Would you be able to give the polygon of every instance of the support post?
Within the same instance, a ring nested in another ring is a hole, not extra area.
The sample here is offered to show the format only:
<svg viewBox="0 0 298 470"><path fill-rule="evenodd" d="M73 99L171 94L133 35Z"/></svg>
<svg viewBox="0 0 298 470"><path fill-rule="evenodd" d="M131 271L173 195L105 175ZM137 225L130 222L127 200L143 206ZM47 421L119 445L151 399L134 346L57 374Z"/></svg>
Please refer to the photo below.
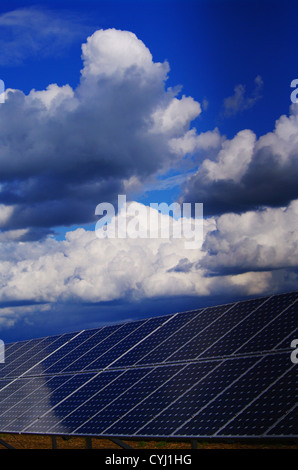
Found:
<svg viewBox="0 0 298 470"><path fill-rule="evenodd" d="M90 437L86 437L86 448L88 449L92 449L92 438Z"/></svg>
<svg viewBox="0 0 298 470"><path fill-rule="evenodd" d="M119 439L115 438L110 438L111 441L117 445L124 449L131 449L133 448Z"/></svg>
<svg viewBox="0 0 298 470"><path fill-rule="evenodd" d="M4 441L5 440L0 439L0 444L4 446L5 448L10 449L15 449L14 447Z"/></svg>
<svg viewBox="0 0 298 470"><path fill-rule="evenodd" d="M191 439L191 448L193 449L197 449L197 440L195 439Z"/></svg>
<svg viewBox="0 0 298 470"><path fill-rule="evenodd" d="M57 441L56 436L52 436L52 449L57 449Z"/></svg>

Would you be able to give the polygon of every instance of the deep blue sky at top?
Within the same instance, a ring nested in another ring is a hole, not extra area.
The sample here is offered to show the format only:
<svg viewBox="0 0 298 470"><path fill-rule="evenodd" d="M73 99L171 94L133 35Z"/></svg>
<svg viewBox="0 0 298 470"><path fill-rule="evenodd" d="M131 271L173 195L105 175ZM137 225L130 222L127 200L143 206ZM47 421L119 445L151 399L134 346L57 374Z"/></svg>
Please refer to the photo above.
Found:
<svg viewBox="0 0 298 470"><path fill-rule="evenodd" d="M98 0L60 0L36 1L6 0L1 2L0 13L23 7L36 6L60 12L73 12L86 27L87 34L91 34L97 29L113 28L133 31L152 52L154 62L168 60L171 69L167 86L183 85L182 92L201 102L205 97L210 105L204 113L204 119L200 118L195 122L199 132L217 127L230 138L240 129L251 128L258 136L273 129L275 120L282 114L288 112L291 79L296 78L297 17L298 7L296 1L210 0L110 0L106 1ZM87 38L82 38L63 51L55 57L27 57L22 64L1 67L1 75L7 87L20 89L27 93L33 88L42 90L50 83L77 85L82 64L81 59L81 44ZM233 94L234 86L240 83L245 85L248 94L253 88L256 75L261 75L264 83L261 100L249 111L228 119L222 119L221 114L223 99Z"/></svg>

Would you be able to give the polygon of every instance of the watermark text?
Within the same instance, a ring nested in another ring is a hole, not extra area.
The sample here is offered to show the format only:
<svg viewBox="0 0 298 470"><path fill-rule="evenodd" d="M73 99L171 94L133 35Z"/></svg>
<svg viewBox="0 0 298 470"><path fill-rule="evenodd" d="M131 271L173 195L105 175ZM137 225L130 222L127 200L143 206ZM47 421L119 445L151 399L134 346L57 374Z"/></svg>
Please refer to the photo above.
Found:
<svg viewBox="0 0 298 470"><path fill-rule="evenodd" d="M5 362L5 346L3 341L1 339L0 341L0 364Z"/></svg>
<svg viewBox="0 0 298 470"><path fill-rule="evenodd" d="M112 203L105 202L98 204L95 210L95 214L101 217L95 225L95 233L98 238L129 238L133 239L142 238L148 238L153 239L160 238L164 239L175 238L180 238L184 239L185 248L196 248L203 243L203 203L197 203L193 204L187 203L180 204L176 202L169 204L164 202L158 203L151 203L150 207L136 202L126 203L126 195L118 195L118 212L115 209Z"/></svg>
<svg viewBox="0 0 298 470"><path fill-rule="evenodd" d="M3 104L5 101L5 86L4 81L0 79L0 104Z"/></svg>
<svg viewBox="0 0 298 470"><path fill-rule="evenodd" d="M298 79L293 79L291 83L291 88L295 88L292 92L290 96L291 100L292 103L294 104L298 103Z"/></svg>

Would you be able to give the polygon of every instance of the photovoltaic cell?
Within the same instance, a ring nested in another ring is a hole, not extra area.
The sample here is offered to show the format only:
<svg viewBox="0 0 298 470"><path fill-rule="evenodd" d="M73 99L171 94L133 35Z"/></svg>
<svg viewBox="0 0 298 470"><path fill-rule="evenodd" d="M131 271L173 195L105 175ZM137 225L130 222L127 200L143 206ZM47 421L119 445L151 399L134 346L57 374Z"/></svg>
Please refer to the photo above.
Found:
<svg viewBox="0 0 298 470"><path fill-rule="evenodd" d="M298 403L292 410L286 413L282 419L278 420L278 422L267 430L265 434L269 437L278 437L287 435L291 435L297 437L298 435Z"/></svg>
<svg viewBox="0 0 298 470"><path fill-rule="evenodd" d="M36 342L33 347L29 346L27 350L12 362L9 361L5 363L5 366L2 371L2 375L3 377L7 376L16 377L20 376L30 370L47 356L51 354L64 346L67 342L71 340L75 334L71 333L59 336L46 338Z"/></svg>
<svg viewBox="0 0 298 470"><path fill-rule="evenodd" d="M139 327L135 329L118 343L92 362L84 369L89 370L95 370L99 368L103 368L113 364L115 366L118 358L122 358L125 353L133 348L141 341L145 338L152 335L151 333L160 328L163 323L170 321L171 317L158 317L145 322L140 323Z"/></svg>
<svg viewBox="0 0 298 470"><path fill-rule="evenodd" d="M102 432L107 435L133 435L148 422L152 420L162 412L165 408L169 406L196 383L206 377L210 372L222 363L218 361L211 361L208 363L201 363L184 365L180 365L178 371L176 368L174 374L146 397L138 404L134 407L124 416L120 418L108 428ZM84 430L90 430L87 423ZM171 370L173 366L165 366Z"/></svg>
<svg viewBox="0 0 298 470"><path fill-rule="evenodd" d="M292 400L295 395L297 377L297 373L292 364L288 372L283 374L284 366L280 370L282 377L276 380L273 386L259 395L253 402L250 399L250 404L243 410L224 427L220 432L225 435L238 435L242 433L249 436L255 435L257 433L263 433L288 411L293 404ZM269 379L271 385L274 377Z"/></svg>
<svg viewBox="0 0 298 470"><path fill-rule="evenodd" d="M226 389L229 385L239 378L240 375L245 374L250 367L256 363L257 358L244 358L246 359L226 360L212 371L207 376L196 382L175 401L170 406L166 408L150 422L136 432L137 436L158 436L173 435L176 429L194 416L199 410L205 406L222 391ZM193 435L192 426L188 425L190 429L190 434L186 433L185 435ZM201 426L200 421L197 426Z"/></svg>
<svg viewBox="0 0 298 470"><path fill-rule="evenodd" d="M201 410L197 411L195 416L190 421L174 432L174 435L196 435L196 433L207 435L211 435L220 434L219 430L225 423L231 419L252 401L255 399L284 373L284 370L290 367L288 355L284 354L282 355L268 356L257 361L252 368L246 369L244 373L230 384L230 386L223 390L221 394L213 401Z"/></svg>
<svg viewBox="0 0 298 470"><path fill-rule="evenodd" d="M283 294L274 296L270 298L259 307L246 317L244 321L237 325L221 339L221 341L217 343L203 353L201 357L213 357L234 354L241 351L244 344L249 341L252 337L260 332L269 322L273 320L297 299L297 293L287 295Z"/></svg>
<svg viewBox="0 0 298 470"><path fill-rule="evenodd" d="M61 354L60 359L59 365L54 365L56 372L78 372L83 370L85 366L89 363L89 357L91 353L96 356L95 352L95 348L99 348L101 343L107 338L113 335L123 325L116 325L102 328L83 343L66 356ZM44 366L48 372L48 367L53 366L53 361L47 361Z"/></svg>
<svg viewBox="0 0 298 470"><path fill-rule="evenodd" d="M169 338L171 338L174 333L179 330L196 317L202 310L200 311L195 311L187 312L183 315L173 315L168 322L164 324L163 328L160 328L147 337L139 344L114 363L114 367L118 367L127 366L134 364L141 363L143 357L159 346ZM143 362L146 363L146 360Z"/></svg>
<svg viewBox="0 0 298 470"><path fill-rule="evenodd" d="M53 354L46 358L47 359L42 360L41 365L43 369L44 374L51 374L60 372L65 366L65 364L68 364L72 354L76 354L76 350L80 347L84 348L88 339L93 337L97 332L97 330L89 330L79 333L81 334L76 335L68 342L63 346L63 352L60 348ZM35 368L30 370L30 374L34 374L36 372Z"/></svg>
<svg viewBox="0 0 298 470"><path fill-rule="evenodd" d="M73 363L64 368L63 371L66 372L81 371L85 369L92 363L97 360L106 352L111 348L117 344L135 330L143 324L143 320L139 322L132 322L124 324L120 326L114 327L109 327L105 333L104 331L105 337L96 343L93 347L88 350Z"/></svg>
<svg viewBox="0 0 298 470"><path fill-rule="evenodd" d="M297 339L298 337L298 328L295 328L295 330L284 338L284 339L277 344L274 349L281 350L285 349L289 349L290 346L291 348L291 343L293 339Z"/></svg>
<svg viewBox="0 0 298 470"><path fill-rule="evenodd" d="M94 429L101 429L101 434L108 427L128 412L141 401L151 393L152 393L174 374L179 370L179 365L165 368L146 369L147 373L121 394L117 395L117 399L109 403L103 408L98 410L90 420L87 420L88 416L84 415L82 421L82 426L74 428L73 432L80 433L94 434ZM83 424L86 419L87 423Z"/></svg>
<svg viewBox="0 0 298 470"><path fill-rule="evenodd" d="M195 438L193 437L297 437L297 395L296 391L297 367L291 360L291 341L297 338L298 298L297 291L197 310L102 327L96 329L19 342L6 345L5 363L0 365L0 432L31 433L94 436Z"/></svg>
<svg viewBox="0 0 298 470"><path fill-rule="evenodd" d="M197 314L194 319L189 322L173 335L150 353L140 360L138 364L151 364L164 362L175 352L182 347L196 335L202 331L232 307L231 305L223 305L225 306L212 307L204 309Z"/></svg>
<svg viewBox="0 0 298 470"><path fill-rule="evenodd" d="M245 302L238 303L233 306L206 328L200 332L185 345L167 359L167 362L174 362L184 360L193 359L200 356L206 349L218 341L224 334L228 332L245 318L261 304L262 300L258 299Z"/></svg>
<svg viewBox="0 0 298 470"><path fill-rule="evenodd" d="M24 342L18 348L18 343L13 344L13 349L10 354L5 355L5 363L0 366L1 376L2 377L9 374L13 369L18 367L22 359L28 357L28 352L36 347L40 346L46 338Z"/></svg>
<svg viewBox="0 0 298 470"><path fill-rule="evenodd" d="M55 377L47 378L41 376L33 379L20 379L16 381L20 384L16 395L9 395L6 400L2 401L5 411L1 413L0 418L1 427L6 429L7 432L13 432L21 429L22 423L26 422L26 419L32 421L34 415L31 408L40 401L46 397L50 399L54 391L72 377L63 377L59 376ZM51 406L50 402L45 402L46 407Z"/></svg>
<svg viewBox="0 0 298 470"><path fill-rule="evenodd" d="M277 349L281 349L280 342L294 332L298 326L298 301L287 308L269 324L241 347L241 353L247 353ZM290 347L290 342L286 345L286 348Z"/></svg>
<svg viewBox="0 0 298 470"><path fill-rule="evenodd" d="M108 404L122 392L133 385L136 381L149 372L147 369L141 369L137 370L132 370L126 371L109 386L106 387L92 398L92 403L87 401L80 409L80 413L88 413L88 417L98 406L102 407ZM49 412L44 416L43 416L37 421L28 427L27 432L31 432L35 433L53 426L57 423L57 419L55 409L53 414ZM76 394L81 393L85 393L86 389L81 391L77 391ZM75 377L81 377L87 374L80 374ZM66 387L69 386L67 382ZM85 387L87 387L86 383Z"/></svg>

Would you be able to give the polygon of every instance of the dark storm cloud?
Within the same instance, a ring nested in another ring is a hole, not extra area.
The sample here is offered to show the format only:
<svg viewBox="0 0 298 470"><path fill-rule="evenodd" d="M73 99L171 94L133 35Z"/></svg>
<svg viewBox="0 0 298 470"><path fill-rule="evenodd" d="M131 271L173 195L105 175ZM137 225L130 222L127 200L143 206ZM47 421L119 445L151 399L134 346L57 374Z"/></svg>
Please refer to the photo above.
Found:
<svg viewBox="0 0 298 470"><path fill-rule="evenodd" d="M11 215L0 218L2 230L25 228L49 227L94 222L94 208L101 202L114 202L117 195L124 192L132 177L140 183L160 170L167 168L179 158L169 147L170 138L183 136L194 116L198 114L200 106L191 98L176 99L173 89L165 90L168 64L153 63L149 49L131 33L112 30L100 30L89 38L83 49L84 66L80 84L75 91L68 85L58 87L55 83L40 91L32 90L28 96L17 90L7 90L5 103L0 107L0 205L12 208ZM183 111L178 120L176 111Z"/></svg>
<svg viewBox="0 0 298 470"><path fill-rule="evenodd" d="M226 147L221 149L217 156L213 161L206 159L199 168L196 174L189 179L182 189L181 201L194 203L199 202L204 203L204 215L213 215L231 212L239 213L260 208L265 206L274 207L283 207L298 198L298 118L293 107L290 117L283 116L277 121L275 130L263 136L258 140L252 142L253 134L249 131L242 131L242 143L236 142L241 132L230 141L225 143Z"/></svg>

